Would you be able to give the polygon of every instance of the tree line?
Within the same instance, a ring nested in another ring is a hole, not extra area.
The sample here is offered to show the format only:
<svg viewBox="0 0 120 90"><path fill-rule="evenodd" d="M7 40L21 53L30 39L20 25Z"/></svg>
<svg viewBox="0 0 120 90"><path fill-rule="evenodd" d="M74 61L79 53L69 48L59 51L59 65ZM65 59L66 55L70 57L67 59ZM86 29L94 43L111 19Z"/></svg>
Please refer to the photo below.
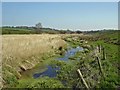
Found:
<svg viewBox="0 0 120 90"><path fill-rule="evenodd" d="M5 26L3 27L2 28L2 34L44 34L42 33L49 34L78 34L82 33L82 31L78 31L64 30L60 30L49 28L42 28L44 27L40 28L35 27L21 26L15 26L17 27L11 26Z"/></svg>

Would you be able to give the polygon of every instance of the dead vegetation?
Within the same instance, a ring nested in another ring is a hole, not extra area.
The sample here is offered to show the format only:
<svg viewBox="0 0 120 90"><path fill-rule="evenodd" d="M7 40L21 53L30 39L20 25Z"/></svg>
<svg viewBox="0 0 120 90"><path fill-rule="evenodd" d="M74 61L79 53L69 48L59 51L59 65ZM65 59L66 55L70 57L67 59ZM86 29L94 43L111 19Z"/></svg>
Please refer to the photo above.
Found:
<svg viewBox="0 0 120 90"><path fill-rule="evenodd" d="M12 71L14 70L17 73L23 70L27 70L32 68L36 66L39 63L43 61L42 56L44 56L46 54L54 54L56 49L59 49L61 47L65 47L66 45L65 41L61 39L62 38L58 35L51 35L47 34L44 34L40 35L3 35L2 46L3 51L2 52L2 58L3 62L2 60L3 68L3 74L4 74L6 67L10 69L7 69L7 72L13 73ZM16 76L19 76L17 75L14 73ZM11 68L7 67L10 66Z"/></svg>

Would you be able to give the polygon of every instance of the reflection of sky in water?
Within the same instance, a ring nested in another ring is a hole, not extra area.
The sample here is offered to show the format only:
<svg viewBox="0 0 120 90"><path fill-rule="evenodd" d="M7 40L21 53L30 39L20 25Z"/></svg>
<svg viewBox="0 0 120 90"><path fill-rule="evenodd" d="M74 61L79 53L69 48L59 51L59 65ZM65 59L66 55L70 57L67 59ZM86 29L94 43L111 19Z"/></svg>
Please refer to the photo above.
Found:
<svg viewBox="0 0 120 90"><path fill-rule="evenodd" d="M55 68L50 67L52 66L47 66L47 70L41 73L36 73L32 76L35 78L41 77L44 76L52 77L56 77L57 73L56 70L57 70L61 69L59 67Z"/></svg>
<svg viewBox="0 0 120 90"><path fill-rule="evenodd" d="M84 49L81 47L75 47L77 48L72 48L66 52L64 57L60 58L57 59L60 60L67 61L69 57L73 56L77 53L75 52L82 51Z"/></svg>
<svg viewBox="0 0 120 90"><path fill-rule="evenodd" d="M56 70L59 70L60 68L61 67L53 68L51 66L47 66L47 70L41 73L36 73L32 76L35 78L41 77L44 76L52 77L56 77L57 73ZM57 58L57 60L60 60L67 61L69 57L73 56L77 53L75 52L82 51L84 49L81 47L75 47L77 48L72 48L67 51L66 50L65 56L61 58ZM78 57L77 61L79 59Z"/></svg>

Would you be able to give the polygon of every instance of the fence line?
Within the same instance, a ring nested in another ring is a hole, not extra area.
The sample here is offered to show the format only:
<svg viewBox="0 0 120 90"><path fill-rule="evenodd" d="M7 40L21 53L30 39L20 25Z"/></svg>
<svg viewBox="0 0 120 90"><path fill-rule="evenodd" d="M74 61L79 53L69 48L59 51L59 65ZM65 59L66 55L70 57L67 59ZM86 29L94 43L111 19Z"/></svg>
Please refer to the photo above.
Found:
<svg viewBox="0 0 120 90"><path fill-rule="evenodd" d="M104 79L104 73L101 62L101 57L104 61L106 59L105 48L100 45L98 45L97 48L98 52L97 50L98 53L95 54L95 57L98 63L99 67L99 69L101 73L103 76ZM84 79L82 74L79 68L77 71L78 72L81 79L82 79L83 83L87 89L89 89L88 85ZM102 53L102 58L101 56ZM100 57L99 58L99 56L100 56ZM79 83L78 82L78 84L79 84ZM78 86L78 85L77 84L77 86Z"/></svg>
<svg viewBox="0 0 120 90"><path fill-rule="evenodd" d="M89 88L86 82L83 77L81 72L79 68L77 71L78 72L81 79L82 79L83 83L88 90L89 90Z"/></svg>

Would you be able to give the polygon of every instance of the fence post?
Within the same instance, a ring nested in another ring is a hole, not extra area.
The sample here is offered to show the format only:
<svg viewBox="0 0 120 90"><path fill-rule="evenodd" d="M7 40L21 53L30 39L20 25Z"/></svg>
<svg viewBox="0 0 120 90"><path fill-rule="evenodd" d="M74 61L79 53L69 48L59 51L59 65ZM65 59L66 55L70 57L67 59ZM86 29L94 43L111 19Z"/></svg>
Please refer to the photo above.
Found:
<svg viewBox="0 0 120 90"><path fill-rule="evenodd" d="M101 53L101 45L99 45L99 53Z"/></svg>
<svg viewBox="0 0 120 90"><path fill-rule="evenodd" d="M100 71L102 74L104 78L104 73L102 67L100 59L97 55L96 58L97 59Z"/></svg>
<svg viewBox="0 0 120 90"><path fill-rule="evenodd" d="M105 49L103 46L102 50L103 48L103 60L107 59L106 58Z"/></svg>
<svg viewBox="0 0 120 90"><path fill-rule="evenodd" d="M83 77L81 72L79 68L77 71L78 72L81 79L82 79L83 83L88 90L89 90L89 88L86 82Z"/></svg>

